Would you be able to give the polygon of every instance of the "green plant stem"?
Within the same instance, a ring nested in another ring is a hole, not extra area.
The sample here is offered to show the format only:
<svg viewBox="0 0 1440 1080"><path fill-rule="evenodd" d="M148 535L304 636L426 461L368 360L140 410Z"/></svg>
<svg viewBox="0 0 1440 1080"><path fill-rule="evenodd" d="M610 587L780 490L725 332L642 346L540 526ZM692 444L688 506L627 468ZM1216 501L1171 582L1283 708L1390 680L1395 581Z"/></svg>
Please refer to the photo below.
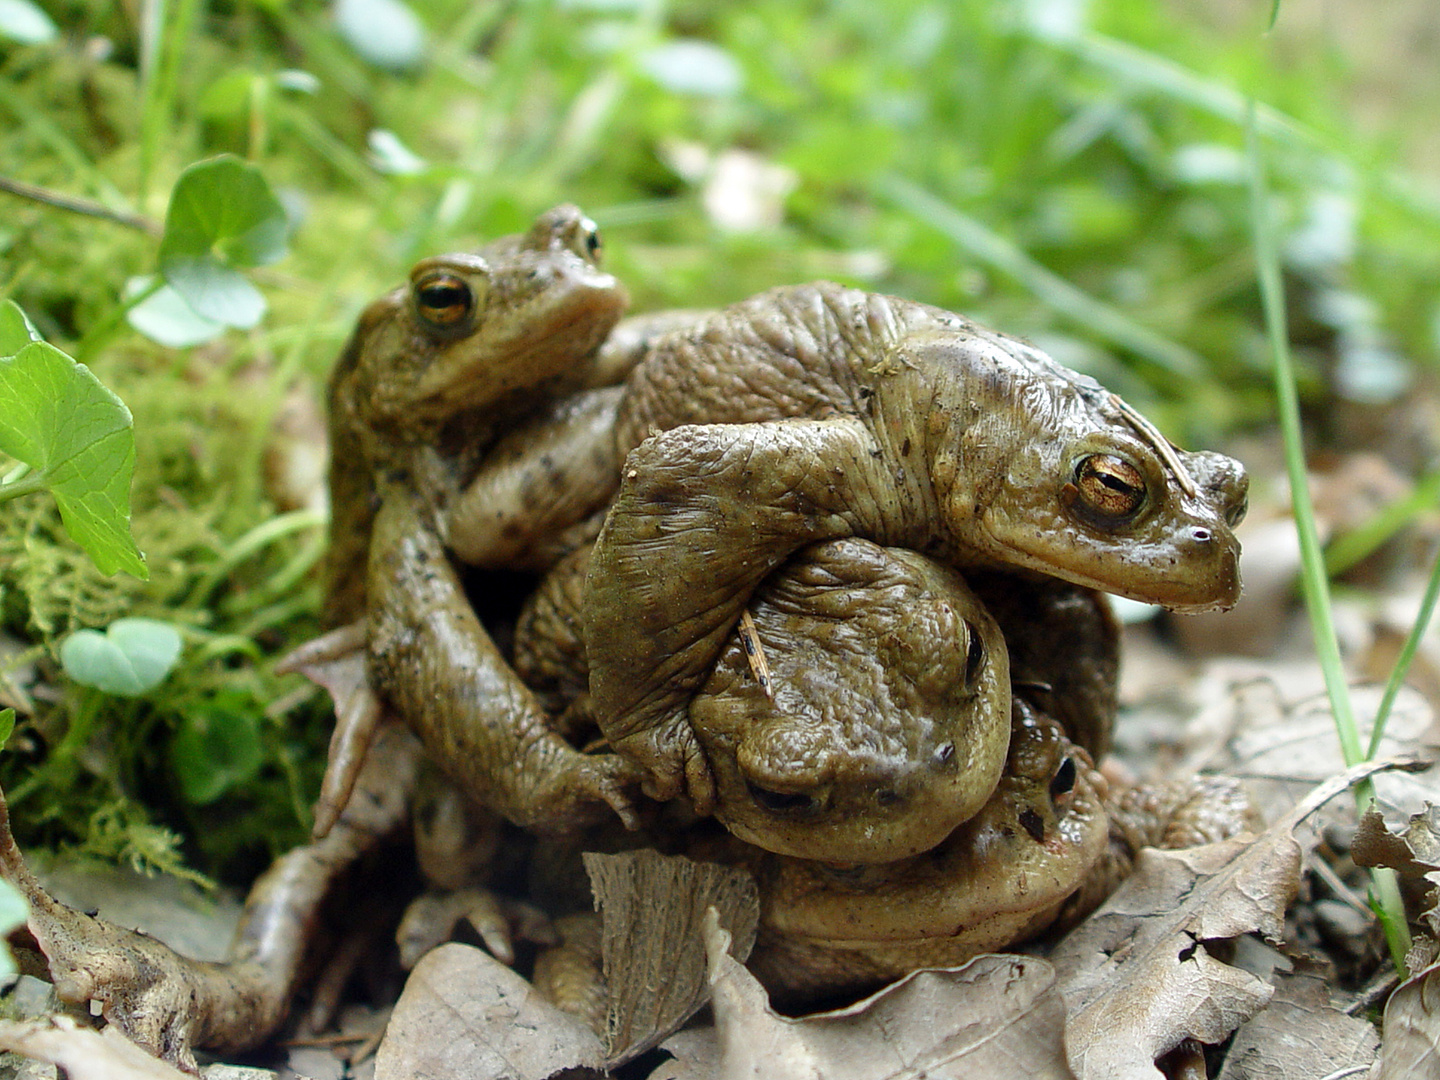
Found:
<svg viewBox="0 0 1440 1080"><path fill-rule="evenodd" d="M0 504L5 502L46 489L45 477L38 473L31 473L20 479L0 486Z"/></svg>
<svg viewBox="0 0 1440 1080"><path fill-rule="evenodd" d="M141 45L142 51L141 78L142 102L138 188L139 205L144 206L162 142L174 136L175 105L183 59L200 4L198 0L145 0L142 9Z"/></svg>
<svg viewBox="0 0 1440 1080"><path fill-rule="evenodd" d="M971 217L904 178L889 176L876 181L876 194L930 225L984 264L1015 279L1049 307L1108 340L1143 357L1170 374L1193 383L1206 368L1198 354L1131 320L1117 309L1087 294L1031 258L1027 253Z"/></svg>
<svg viewBox="0 0 1440 1080"><path fill-rule="evenodd" d="M327 518L315 510L297 510L267 520L241 536L223 552L220 559L195 585L182 603L183 607L197 607L202 605L217 586L241 563L270 544L294 532L323 527Z"/></svg>
<svg viewBox="0 0 1440 1080"><path fill-rule="evenodd" d="M1440 498L1440 468L1423 475L1409 494L1387 505L1371 519L1352 531L1338 537L1326 547L1325 555L1327 572L1333 576L1344 572L1374 551L1423 512L1436 505Z"/></svg>
<svg viewBox="0 0 1440 1080"><path fill-rule="evenodd" d="M1364 760L1331 612L1328 581L1309 494L1294 370L1289 348L1284 298L1277 247L1270 218L1269 198L1252 100L1247 116L1246 133L1252 225L1256 250L1257 271L1273 365L1275 387L1296 528L1301 549L1303 593L1346 767ZM1371 901L1376 907L1395 968L1405 978L1410 940L1403 903L1392 871L1371 870ZM1356 788L1357 806L1362 813L1373 799L1373 785L1367 781Z"/></svg>
<svg viewBox="0 0 1440 1080"><path fill-rule="evenodd" d="M1366 755L1368 760L1377 754L1392 707L1431 620L1437 603L1440 598L1440 553L1437 554L1418 613L1397 658L1378 707Z"/></svg>
<svg viewBox="0 0 1440 1080"><path fill-rule="evenodd" d="M1363 756L1332 618L1328 584L1308 484L1294 369L1288 343L1285 302L1269 209L1269 199L1253 110L1246 127L1253 229L1260 289L1273 366L1273 375L1293 511L1301 552L1303 590L1319 660L1334 714L1346 767L1360 763Z"/></svg>
<svg viewBox="0 0 1440 1080"><path fill-rule="evenodd" d="M106 317L89 328L74 347L74 356L77 361L85 363L107 346L124 321L129 311L160 290L165 284L164 279L157 274L147 286L114 307Z"/></svg>
<svg viewBox="0 0 1440 1080"><path fill-rule="evenodd" d="M73 787L77 756L89 741L106 698L100 691L86 687L81 690L68 728L53 748L45 762L7 793L8 800L12 807L19 805L35 791L48 788L52 790L63 791Z"/></svg>

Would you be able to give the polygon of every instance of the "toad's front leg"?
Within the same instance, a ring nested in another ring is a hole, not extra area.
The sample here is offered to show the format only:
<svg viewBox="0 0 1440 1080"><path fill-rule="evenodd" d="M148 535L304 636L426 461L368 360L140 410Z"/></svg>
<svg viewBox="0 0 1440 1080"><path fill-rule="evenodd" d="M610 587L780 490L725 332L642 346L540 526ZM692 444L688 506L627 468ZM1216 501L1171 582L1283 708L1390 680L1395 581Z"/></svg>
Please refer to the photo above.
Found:
<svg viewBox="0 0 1440 1080"><path fill-rule="evenodd" d="M645 769L647 794L665 800L686 789L702 814L713 804L714 783L686 716L689 700L705 679L758 584L796 550L809 543L854 535L885 543L906 532L922 514L883 466L874 439L857 420L832 420L679 427L650 437L630 454L622 470L621 488L594 548L586 581L585 635L590 667L590 687L597 720L613 747Z"/></svg>
<svg viewBox="0 0 1440 1080"><path fill-rule="evenodd" d="M472 797L523 827L564 831L602 818L605 803L628 821L634 818L627 792L638 779L634 767L614 754L582 754L551 729L547 717L483 628L418 497L396 484L387 493L375 521L367 583L371 680L377 691L417 733L431 755Z"/></svg>

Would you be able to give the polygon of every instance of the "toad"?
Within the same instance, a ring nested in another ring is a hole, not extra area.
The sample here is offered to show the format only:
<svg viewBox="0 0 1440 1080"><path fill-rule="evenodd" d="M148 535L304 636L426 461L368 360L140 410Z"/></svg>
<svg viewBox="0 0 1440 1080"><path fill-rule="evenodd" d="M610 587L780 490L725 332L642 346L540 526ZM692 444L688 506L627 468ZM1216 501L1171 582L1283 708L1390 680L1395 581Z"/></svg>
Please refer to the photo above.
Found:
<svg viewBox="0 0 1440 1080"><path fill-rule="evenodd" d="M498 240L476 252L427 258L415 266L408 284L374 302L362 315L330 379L332 539L326 617L334 625L363 619L363 627L310 650L304 660L333 658L362 644L368 653L368 679L377 696L398 713L471 795L523 826L562 828L593 817L605 802L626 813L631 767L612 754L583 754L555 734L543 712L492 641L467 597L446 544L451 503L504 430L604 376L599 347L625 309L625 290L598 266L600 242L593 224L571 205L543 213L528 233ZM369 733L341 719L336 725L339 745L361 744L361 752L331 753L353 777ZM349 782L326 780L331 817L343 804Z"/></svg>
<svg viewBox="0 0 1440 1080"><path fill-rule="evenodd" d="M1235 781L1201 778L1115 792L1049 709L1061 709L1090 745L1107 745L1114 712L1115 628L1102 595L1066 587L1035 592L1006 576L981 584L1018 631L1030 619L1035 646L1012 644L1013 668L1033 680L1015 682L1008 710L992 696L963 693L976 642L995 649L975 593L956 572L924 556L851 538L805 547L766 580L746 608L752 631L737 623L710 674L689 704L688 715L719 782L715 814L731 835L698 825L653 839L667 850L748 868L757 880L761 904L759 939L748 963L779 1005L792 1008L869 990L921 967L950 966L1078 921L1120 883L1140 846L1183 847L1225 838L1254 823L1248 803ZM559 673L578 656L575 573L562 565L540 589L518 629L516 667L539 682L542 699L584 684ZM979 808L934 833L935 791L914 799L915 785L944 790L946 746L964 737L1001 747L998 780L976 768L970 793ZM560 1002L591 1002L595 994L573 989L585 952L567 946L563 961L537 969L537 981ZM771 790L756 785L756 759L766 762ZM766 661L759 671L745 639L751 633ZM849 813L830 814L837 791ZM990 726L999 710L1003 736ZM563 991L544 981L564 978Z"/></svg>
<svg viewBox="0 0 1440 1080"><path fill-rule="evenodd" d="M1244 514L1247 481L1240 464L1220 454L1179 452L1118 398L1024 343L927 305L820 283L771 290L652 342L627 382L617 417L617 445L628 451L616 499L590 561L586 626L595 714L610 745L646 770L646 793L665 800L686 789L700 807L709 804L715 785L685 711L756 586L794 551L808 543L851 535L923 552L959 568L1030 572L1187 611L1229 607L1239 595L1238 547L1231 530Z"/></svg>
<svg viewBox="0 0 1440 1080"><path fill-rule="evenodd" d="M769 851L846 863L891 861L931 849L990 799L1005 763L1010 724L1010 675L1005 639L985 607L954 570L916 553L851 538L806 547L771 575L757 592L691 704L689 718L718 785L714 815L734 834ZM544 704L560 715L568 737L584 738L576 723L585 715L585 660L581 627L585 558L583 550L559 566L528 601L517 626L515 667ZM1113 639L1094 638L1087 647L1102 654Z"/></svg>
<svg viewBox="0 0 1440 1080"><path fill-rule="evenodd" d="M1113 793L1085 750L1073 744L1057 724L1016 697L1008 760L996 791L981 810L930 851L898 862L846 867L764 853L729 841L723 860L748 866L756 876L761 902L759 937L748 964L779 1006L793 1008L827 998L866 992L920 968L957 966L982 953L1004 949L1076 923L1098 905L1127 876L1140 846L1179 848L1224 839L1254 825L1253 811L1236 781L1210 776Z"/></svg>

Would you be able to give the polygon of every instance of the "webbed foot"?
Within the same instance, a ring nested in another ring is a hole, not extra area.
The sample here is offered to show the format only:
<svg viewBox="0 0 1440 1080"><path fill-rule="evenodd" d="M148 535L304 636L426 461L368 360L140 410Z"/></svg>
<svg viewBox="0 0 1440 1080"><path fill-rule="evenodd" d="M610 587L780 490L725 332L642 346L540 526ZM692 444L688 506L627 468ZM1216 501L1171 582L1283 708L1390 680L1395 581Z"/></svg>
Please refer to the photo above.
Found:
<svg viewBox="0 0 1440 1080"><path fill-rule="evenodd" d="M334 702L336 721L329 748L327 764L316 806L312 837L320 840L330 832L350 797L370 746L374 741L382 715L381 704L370 685L367 672L367 622L360 620L332 631L298 647L276 664L277 673L300 673L327 691Z"/></svg>

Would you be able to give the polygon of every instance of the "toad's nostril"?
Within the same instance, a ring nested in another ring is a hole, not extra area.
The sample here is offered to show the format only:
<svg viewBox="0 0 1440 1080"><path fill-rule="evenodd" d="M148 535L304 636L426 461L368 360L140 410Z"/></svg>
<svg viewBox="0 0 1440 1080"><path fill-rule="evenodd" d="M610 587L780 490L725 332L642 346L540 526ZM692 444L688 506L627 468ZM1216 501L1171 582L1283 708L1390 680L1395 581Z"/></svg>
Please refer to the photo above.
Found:
<svg viewBox="0 0 1440 1080"><path fill-rule="evenodd" d="M1202 527L1193 527L1190 532L1191 539L1195 542L1203 544L1211 541L1212 535L1210 530Z"/></svg>
<svg viewBox="0 0 1440 1080"><path fill-rule="evenodd" d="M1052 798L1060 798L1073 790L1077 780L1078 771L1074 759L1068 755L1060 764L1052 778L1049 787L1049 791Z"/></svg>
<svg viewBox="0 0 1440 1080"><path fill-rule="evenodd" d="M752 782L747 782L747 790L757 805L770 812L796 814L811 810L816 804L814 798L808 794L795 792L783 792L763 787Z"/></svg>
<svg viewBox="0 0 1440 1080"><path fill-rule="evenodd" d="M1037 842L1044 842L1044 821L1040 814L1032 808L1027 807L1018 814L1019 822L1028 834Z"/></svg>

